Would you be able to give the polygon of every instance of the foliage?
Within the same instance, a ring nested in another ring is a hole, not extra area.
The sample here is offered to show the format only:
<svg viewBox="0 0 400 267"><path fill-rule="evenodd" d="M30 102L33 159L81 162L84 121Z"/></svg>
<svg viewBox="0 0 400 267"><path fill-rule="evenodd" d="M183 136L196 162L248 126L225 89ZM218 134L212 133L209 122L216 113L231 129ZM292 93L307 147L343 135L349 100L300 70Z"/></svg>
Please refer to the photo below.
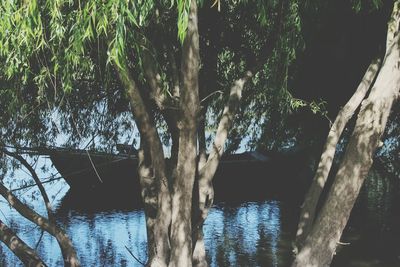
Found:
<svg viewBox="0 0 400 267"><path fill-rule="evenodd" d="M357 12L359 12L362 10L371 10L375 9L376 10L380 8L383 4L382 0L352 0L353 9Z"/></svg>
<svg viewBox="0 0 400 267"><path fill-rule="evenodd" d="M164 94L171 99L174 86L173 69L179 64L180 56L179 51L186 33L190 0L141 0L75 1L69 0L25 1L4 0L0 5L0 65L0 108L5 111L1 116L2 140L34 140L31 144L44 144L58 135L63 135L67 146L78 146L82 140L91 140L93 136L98 136L104 146L112 139L114 144L132 125L126 93L116 78L115 68L129 68L140 86L147 101L151 98L143 71L142 58L144 51L149 51L153 58L160 76ZM218 1L198 1L200 7L201 77L200 85L204 108L208 107L208 130L214 129L228 96L228 90L232 82L257 61L267 60L244 94L240 112L231 135L232 144L229 150L234 151L244 136L249 136L251 148L256 148L271 139L291 139L284 118L302 108L307 107L315 111L324 109L315 102L306 102L292 97L293 86L296 70L293 66L298 52L304 48L302 22L302 16L306 10L322 10L328 1L250 1L246 0ZM164 144L169 144L169 137L164 123L155 105L150 105L163 135ZM263 58L264 47L272 42L277 42L268 59ZM375 0L364 3L378 7L379 3ZM278 33L275 37L273 32L279 22ZM361 1L352 1L355 8Z"/></svg>

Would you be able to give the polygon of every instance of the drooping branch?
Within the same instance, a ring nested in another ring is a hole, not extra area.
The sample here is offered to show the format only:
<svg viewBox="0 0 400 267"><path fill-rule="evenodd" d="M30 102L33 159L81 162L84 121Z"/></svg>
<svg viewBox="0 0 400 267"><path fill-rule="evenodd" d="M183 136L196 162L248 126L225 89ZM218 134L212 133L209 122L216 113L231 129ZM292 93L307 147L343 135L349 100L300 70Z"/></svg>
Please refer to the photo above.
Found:
<svg viewBox="0 0 400 267"><path fill-rule="evenodd" d="M22 240L9 228L5 225L3 221L0 220L0 240L20 259L25 266L30 267L46 267L46 265L37 254L35 250L30 247Z"/></svg>
<svg viewBox="0 0 400 267"><path fill-rule="evenodd" d="M368 68L363 78L356 91L347 103L339 112L329 132L318 167L309 190L306 196L301 210L296 237L296 242L297 250L301 248L301 246L311 229L315 217L317 204L328 177L333 161L337 145L344 129L348 122L367 94L378 72L380 65L380 60L378 59L372 62Z"/></svg>
<svg viewBox="0 0 400 267"><path fill-rule="evenodd" d="M79 267L80 265L76 252L71 241L65 232L55 224L40 215L31 209L17 198L0 182L0 195L2 195L14 209L15 209L24 217L38 226L43 230L55 237L61 249L62 254L64 261L64 265L68 267Z"/></svg>
<svg viewBox="0 0 400 267"><path fill-rule="evenodd" d="M2 152L7 155L14 158L20 162L30 173L36 184L41 194L44 201L48 216L49 220L55 223L54 215L52 209L50 201L46 191L36 172L28 162L20 155L16 153L6 150L8 149L2 148Z"/></svg>

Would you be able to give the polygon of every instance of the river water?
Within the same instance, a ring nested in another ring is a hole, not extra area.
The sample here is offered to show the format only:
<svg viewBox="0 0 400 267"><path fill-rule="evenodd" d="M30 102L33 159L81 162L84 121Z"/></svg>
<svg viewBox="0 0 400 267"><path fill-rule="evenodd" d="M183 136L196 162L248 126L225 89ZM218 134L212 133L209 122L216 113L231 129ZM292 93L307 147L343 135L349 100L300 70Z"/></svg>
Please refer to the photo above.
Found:
<svg viewBox="0 0 400 267"><path fill-rule="evenodd" d="M204 228L208 262L213 266L289 266L292 260L291 243L295 233L297 217L299 212L299 203L288 198L279 198L267 196L263 199L255 201L225 202L221 201L215 204L206 221ZM59 224L64 226L76 247L82 266L143 266L131 256L130 252L140 261L146 261L146 234L144 213L139 205L129 205L128 199L123 206L113 202L112 196L103 195L100 199L77 199L64 191L54 201ZM365 183L341 242L332 266L373 266L380 267L400 266L400 194L399 179L383 177L372 171ZM43 260L50 266L62 266L61 255L55 240L46 233L41 237L41 231L10 209L3 201L0 206L2 219L17 232L20 237L32 247L36 247ZM0 266L22 266L16 257L1 243L0 248Z"/></svg>

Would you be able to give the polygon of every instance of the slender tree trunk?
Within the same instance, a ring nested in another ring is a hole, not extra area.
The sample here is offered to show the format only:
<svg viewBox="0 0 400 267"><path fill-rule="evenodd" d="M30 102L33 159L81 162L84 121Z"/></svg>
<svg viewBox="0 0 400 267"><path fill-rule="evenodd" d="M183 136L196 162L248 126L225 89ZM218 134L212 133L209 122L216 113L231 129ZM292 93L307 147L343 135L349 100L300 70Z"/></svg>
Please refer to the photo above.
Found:
<svg viewBox="0 0 400 267"><path fill-rule="evenodd" d="M62 254L64 261L64 266L69 267L79 267L80 265L76 252L71 241L65 232L56 225L47 219L38 214L20 201L0 182L0 194L7 200L10 205L14 208L24 217L39 226L43 230L55 237L61 249Z"/></svg>
<svg viewBox="0 0 400 267"><path fill-rule="evenodd" d="M169 261L170 253L170 244L168 231L171 221L171 199L166 172L165 160L161 142L154 123L147 110L136 83L130 74L126 62L123 63L124 68L117 68L120 79L129 94L131 106L137 123L144 149L142 151L142 160L141 164L146 163L140 166L139 172L142 188L142 194L146 209L145 209L149 241L148 246L148 251L152 251L149 255L148 266L167 266Z"/></svg>
<svg viewBox="0 0 400 267"><path fill-rule="evenodd" d="M346 125L353 115L355 111L359 106L369 90L377 74L380 64L380 60L374 60L370 65L365 74L355 93L342 109L339 112L329 132L318 166L317 170L310 187L307 193L303 204L301 210L296 238L296 248L297 252L301 247L305 239L311 230L315 217L316 209L320 196L325 185L332 165L337 145L344 129Z"/></svg>
<svg viewBox="0 0 400 267"><path fill-rule="evenodd" d="M199 67L199 41L198 28L197 5L196 0L191 0L187 31L182 50L181 76L182 78L182 89L180 92L180 103L181 117L178 125L179 131L179 141L178 158L176 170L176 176L173 181L172 204L171 243L171 255L169 267L178 267L183 266L188 267L192 266L192 196L195 176L196 172L197 142L197 127L199 111L199 87L198 83Z"/></svg>
<svg viewBox="0 0 400 267"><path fill-rule="evenodd" d="M10 229L0 220L0 240L18 257L25 266L30 267L46 267L46 265L40 258L37 254L36 251L31 248L23 241Z"/></svg>
<svg viewBox="0 0 400 267"><path fill-rule="evenodd" d="M331 262L341 236L361 187L373 161L373 156L377 147L381 145L380 139L384 131L393 101L399 97L400 75L399 62L400 58L399 43L400 1L395 1L392 15L389 21L386 54L379 74L368 98L363 101L356 125L348 145L346 152L326 201L310 233L292 266L329 266Z"/></svg>
<svg viewBox="0 0 400 267"><path fill-rule="evenodd" d="M142 142L140 150L138 152L138 171L141 188L141 196L143 201L144 207L144 211L146 220L147 240L147 247L148 263L151 267L151 262L154 262L157 257L156 248L155 238L154 233L154 228L157 212L157 192L155 192L156 188L156 183L151 170L151 163L148 158L147 161L145 155L149 155L149 152L145 153L145 146Z"/></svg>
<svg viewBox="0 0 400 267"><path fill-rule="evenodd" d="M239 106L243 88L245 84L252 76L252 72L248 71L245 76L235 81L230 91L230 96L227 104L224 109L223 114L218 127L213 148L206 162L203 167L199 169L198 180L198 200L196 221L193 228L195 240L194 255L193 264L200 267L207 266L202 227L214 200L214 189L212 184L212 180L216 171L221 158L226 140L235 115Z"/></svg>
<svg viewBox="0 0 400 267"><path fill-rule="evenodd" d="M205 124L206 109L202 111L202 116L199 123L198 132L199 154L197 170L194 190L193 195L192 226L192 230L193 258L192 262L193 266L202 267L208 266L206 259L206 256L204 240L202 225L203 220L201 212L199 208L200 207L199 200L199 175L198 170L202 169L205 165L207 160L206 149Z"/></svg>
<svg viewBox="0 0 400 267"><path fill-rule="evenodd" d="M224 151L224 146L228 137L228 133L232 125L234 117L239 107L243 89L245 85L263 66L274 50L278 34L281 29L283 18L287 8L287 1L282 1L280 7L277 11L278 15L272 32L269 39L273 41L267 43L262 49L261 61L257 61L246 71L242 77L234 81L230 89L229 98L227 103L224 108L223 113L218 126L213 146L205 164L199 168L198 175L198 204L195 208L196 220L193 224L193 237L197 240L193 240L194 246L194 256L193 260L194 266L201 267L207 266L203 234L203 225L214 200L214 190L212 180L218 167L222 155Z"/></svg>

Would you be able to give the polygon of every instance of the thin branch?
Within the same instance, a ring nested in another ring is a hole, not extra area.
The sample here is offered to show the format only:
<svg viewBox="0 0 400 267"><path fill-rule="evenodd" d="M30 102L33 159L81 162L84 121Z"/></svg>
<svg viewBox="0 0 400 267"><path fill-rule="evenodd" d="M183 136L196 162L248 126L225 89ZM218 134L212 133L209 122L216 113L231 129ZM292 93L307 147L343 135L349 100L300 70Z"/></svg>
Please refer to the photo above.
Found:
<svg viewBox="0 0 400 267"><path fill-rule="evenodd" d="M27 185L17 188L10 190L10 192L13 192L29 188L36 186L36 184L30 184L32 185ZM60 177L55 178L51 179L41 182L41 184L49 183L55 181L59 180L64 179L64 178L60 176Z"/></svg>
<svg viewBox="0 0 400 267"><path fill-rule="evenodd" d="M146 266L146 264L139 260L132 252L125 244L126 251L127 250L132 257L140 264L144 266Z"/></svg>
<svg viewBox="0 0 400 267"><path fill-rule="evenodd" d="M38 241L35 246L34 250L37 251L38 247L41 242L44 235L44 231L42 229L40 237Z"/></svg>
<svg viewBox="0 0 400 267"><path fill-rule="evenodd" d="M99 174L95 165L88 150L86 149L84 149L88 157L93 169L94 170L97 177L102 184L103 182L103 181ZM75 120L71 112L71 118L75 128L80 138L83 139L83 138L78 128ZM68 100L67 101L69 106L71 106Z"/></svg>
<svg viewBox="0 0 400 267"><path fill-rule="evenodd" d="M7 155L16 159L30 172L30 174L34 180L42 196L45 203L46 208L48 215L49 220L53 221L54 222L55 221L54 216L50 202L49 198L46 191L41 182L36 172L28 162L20 155L16 153L9 151L5 149L2 149L2 152Z"/></svg>
<svg viewBox="0 0 400 267"><path fill-rule="evenodd" d="M63 256L64 262L68 266L72 266L76 267L80 266L76 253L71 241L64 231L54 223L39 214L22 202L17 198L0 182L0 195L2 195L14 209L16 209L19 213L21 215L38 226L43 230L54 236L59 244Z"/></svg>
<svg viewBox="0 0 400 267"><path fill-rule="evenodd" d="M218 90L216 91L215 91L211 93L202 99L200 102L201 103L203 102L215 94L223 94L223 91L219 90Z"/></svg>

